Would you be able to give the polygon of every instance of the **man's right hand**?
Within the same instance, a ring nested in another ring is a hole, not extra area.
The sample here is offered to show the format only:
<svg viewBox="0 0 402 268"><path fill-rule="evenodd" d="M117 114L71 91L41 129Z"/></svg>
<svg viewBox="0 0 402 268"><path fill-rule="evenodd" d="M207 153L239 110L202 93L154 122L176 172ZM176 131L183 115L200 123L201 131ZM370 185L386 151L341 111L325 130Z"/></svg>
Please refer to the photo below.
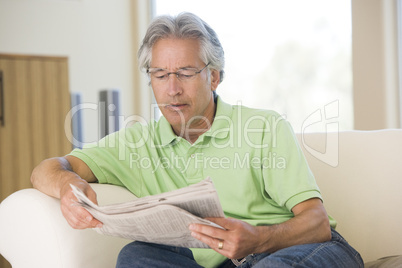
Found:
<svg viewBox="0 0 402 268"><path fill-rule="evenodd" d="M63 215L66 219L70 226L75 229L98 228L102 228L102 223L96 219L86 210L82 207L77 204L77 199L73 193L69 183L66 183L62 188L60 192L61 210ZM97 204L96 194L94 190L90 186L87 182L83 181L76 181L71 183L82 190L87 197L93 202Z"/></svg>
<svg viewBox="0 0 402 268"><path fill-rule="evenodd" d="M66 156L55 158L47 159L41 162L33 171L31 177L31 181L34 187L44 193L60 199L61 203L61 209L63 215L71 226L76 229L95 228L101 227L102 223L94 218L90 213L83 208L77 205L77 199L73 193L70 184L74 185L83 191L88 197L92 201L97 204L96 193L90 186L88 182L96 182L97 180L90 168L81 160L72 156Z"/></svg>

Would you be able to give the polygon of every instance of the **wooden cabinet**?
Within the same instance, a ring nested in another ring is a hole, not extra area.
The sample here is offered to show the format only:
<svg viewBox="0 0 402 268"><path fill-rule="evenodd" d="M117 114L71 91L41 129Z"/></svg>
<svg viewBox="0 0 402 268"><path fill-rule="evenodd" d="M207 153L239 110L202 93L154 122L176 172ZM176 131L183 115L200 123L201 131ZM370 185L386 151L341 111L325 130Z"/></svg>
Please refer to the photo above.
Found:
<svg viewBox="0 0 402 268"><path fill-rule="evenodd" d="M68 80L68 59L64 57L49 57L10 55L0 54L0 202L12 193L18 190L31 187L30 176L33 168L43 160L50 157L65 155L71 151L72 146L64 130L65 119L71 107ZM0 261L0 267L6 267L6 263L2 266ZM29 224L29 218L26 223Z"/></svg>
<svg viewBox="0 0 402 268"><path fill-rule="evenodd" d="M70 152L72 147L64 128L65 119L70 109L70 97L68 85L68 58L54 57L14 56L0 54L0 70L1 74L0 97L0 187L0 201L16 190L31 187L30 176L33 167L46 158L57 156L61 156Z"/></svg>

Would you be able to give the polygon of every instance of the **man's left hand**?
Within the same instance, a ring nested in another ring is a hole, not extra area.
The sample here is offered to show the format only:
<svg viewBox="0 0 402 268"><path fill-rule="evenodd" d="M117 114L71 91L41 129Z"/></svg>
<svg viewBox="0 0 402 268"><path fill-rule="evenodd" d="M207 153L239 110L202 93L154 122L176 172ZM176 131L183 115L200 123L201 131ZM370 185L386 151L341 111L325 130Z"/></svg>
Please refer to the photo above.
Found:
<svg viewBox="0 0 402 268"><path fill-rule="evenodd" d="M192 236L208 245L217 252L231 259L239 259L256 252L259 246L261 235L258 228L238 219L228 218L206 218L209 220L223 227L224 229L214 227L200 224L192 224L188 227L192 232Z"/></svg>

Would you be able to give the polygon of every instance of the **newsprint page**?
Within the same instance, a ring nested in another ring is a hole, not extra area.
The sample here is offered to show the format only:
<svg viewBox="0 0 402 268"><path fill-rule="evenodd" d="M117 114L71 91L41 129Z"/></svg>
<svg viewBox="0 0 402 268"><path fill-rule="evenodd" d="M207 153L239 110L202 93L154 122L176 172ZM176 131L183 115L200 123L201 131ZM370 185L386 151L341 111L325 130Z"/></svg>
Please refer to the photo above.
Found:
<svg viewBox="0 0 402 268"><path fill-rule="evenodd" d="M206 179L196 184L176 190L156 195L148 196L123 203L104 206L99 206L90 201L81 190L72 185L73 192L78 200L78 205L82 206L96 218L103 223L103 228L95 228L98 232L102 234L121 237L133 240L176 246L191 248L209 248L206 244L192 237L188 227L192 223L198 223L223 228L203 218L207 217L225 217L216 191L211 179L208 176Z"/></svg>

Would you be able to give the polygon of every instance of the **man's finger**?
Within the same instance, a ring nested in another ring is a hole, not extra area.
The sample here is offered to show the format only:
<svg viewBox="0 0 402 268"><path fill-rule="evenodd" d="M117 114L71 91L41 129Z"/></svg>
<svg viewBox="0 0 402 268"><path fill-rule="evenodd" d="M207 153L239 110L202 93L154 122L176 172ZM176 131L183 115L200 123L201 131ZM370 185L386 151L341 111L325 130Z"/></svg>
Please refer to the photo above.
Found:
<svg viewBox="0 0 402 268"><path fill-rule="evenodd" d="M223 252L220 252L224 250L223 245L223 241L224 240L212 237L211 237L202 233L196 232L197 231L192 231L191 234L193 237L208 245L211 249L213 249L218 252L222 253Z"/></svg>
<svg viewBox="0 0 402 268"><path fill-rule="evenodd" d="M195 232L200 233L213 238L222 239L226 236L224 235L226 231L220 228L215 227L206 225L204 224L191 224L189 227L190 230Z"/></svg>
<svg viewBox="0 0 402 268"><path fill-rule="evenodd" d="M236 225L236 220L231 218L215 217L217 218L210 217L209 218L205 218L205 219L215 223L224 228L227 230L233 229Z"/></svg>
<svg viewBox="0 0 402 268"><path fill-rule="evenodd" d="M70 225L71 226L76 229L94 228L98 228L102 227L102 223L93 217L88 211L81 207L72 205L68 205L62 206L62 210L63 214L67 220Z"/></svg>

